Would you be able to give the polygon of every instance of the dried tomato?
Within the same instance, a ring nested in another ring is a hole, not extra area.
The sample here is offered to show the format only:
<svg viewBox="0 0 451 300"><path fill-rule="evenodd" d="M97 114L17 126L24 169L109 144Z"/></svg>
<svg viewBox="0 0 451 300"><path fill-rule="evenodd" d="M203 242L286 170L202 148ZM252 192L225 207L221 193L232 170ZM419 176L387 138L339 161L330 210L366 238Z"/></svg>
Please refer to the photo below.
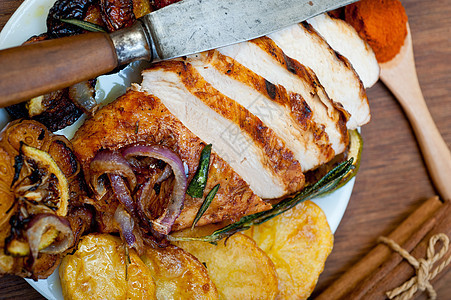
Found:
<svg viewBox="0 0 451 300"><path fill-rule="evenodd" d="M134 23L136 19L133 10L133 0L100 0L101 14L103 20L107 27L109 32L115 31L122 28L130 26Z"/></svg>
<svg viewBox="0 0 451 300"><path fill-rule="evenodd" d="M181 1L182 0L155 0L154 3L154 5L155 9L159 9L174 3Z"/></svg>
<svg viewBox="0 0 451 300"><path fill-rule="evenodd" d="M96 2L96 0L58 0L53 6L50 10L47 19L47 25L48 33L51 38L60 37L78 34L83 33L82 29L76 26L59 21L61 18L68 19L76 19L83 20L89 7L90 7L92 3Z"/></svg>

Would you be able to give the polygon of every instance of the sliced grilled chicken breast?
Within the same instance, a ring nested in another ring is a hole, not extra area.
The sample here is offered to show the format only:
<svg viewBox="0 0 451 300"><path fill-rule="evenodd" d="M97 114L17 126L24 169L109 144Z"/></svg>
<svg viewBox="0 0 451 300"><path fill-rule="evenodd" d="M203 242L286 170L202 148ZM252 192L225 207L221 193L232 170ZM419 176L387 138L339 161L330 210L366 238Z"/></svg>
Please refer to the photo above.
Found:
<svg viewBox="0 0 451 300"><path fill-rule="evenodd" d="M359 36L355 29L349 24L343 20L330 17L327 13L316 16L306 21L326 40L330 47L348 59L361 80L365 88L368 88L372 86L378 81L379 77L380 69L374 53L370 46L362 39Z"/></svg>
<svg viewBox="0 0 451 300"><path fill-rule="evenodd" d="M72 141L76 155L84 168L85 175L89 176L89 163L100 149L118 150L125 146L136 143L143 143L149 145L158 144L169 148L177 153L188 168L188 181L192 179L198 167L200 153L206 143L189 131L174 115L173 116L157 97L135 91L129 91L123 96L96 112L94 116L86 121L76 133ZM269 209L270 205L264 202L250 189L248 185L225 161L212 151L210 162L208 182L203 197L217 184L221 185L210 206L198 223L200 225L223 221L235 221L245 215ZM192 198L186 194L184 206L181 214L174 225L173 230L190 227L203 201L201 198ZM114 214L114 210L110 213Z"/></svg>
<svg viewBox="0 0 451 300"><path fill-rule="evenodd" d="M300 164L295 158L293 152L287 148L283 140L278 137L271 128L237 102L221 93L205 80L191 64L180 61L170 61L156 64L143 72L142 90L158 97L175 116L191 131L205 142L213 144L213 148L250 186L253 191L262 198L268 199L281 197L300 190L304 184L304 178Z"/></svg>
<svg viewBox="0 0 451 300"><path fill-rule="evenodd" d="M369 106L363 84L347 59L334 51L327 43L311 26L306 23L291 26L287 28L268 35L282 50L286 55L298 61L304 65L312 69L325 89L328 95L333 101L341 104L350 115L347 125L348 129L354 129L369 122L370 118Z"/></svg>
<svg viewBox="0 0 451 300"><path fill-rule="evenodd" d="M246 108L274 131L285 143L288 148L293 152L295 157L299 162L303 172L310 170L334 158L334 153L323 126L319 126L312 119L312 112L307 103L298 97L290 97L285 88L272 84L243 66L231 58L223 55L217 51L214 50L191 56L187 60L205 80L217 90Z"/></svg>
<svg viewBox="0 0 451 300"><path fill-rule="evenodd" d="M229 57L254 73L266 79L270 84L283 87L289 94L289 102L284 104L288 107L295 113L299 114L299 111L305 109L310 110L312 114L311 120L316 123L314 130L320 134L325 130L332 148L336 154L342 153L345 149L347 144L346 116L345 111L336 106L328 97L315 75L310 69L306 68L298 62L286 56L276 44L267 37L264 37L254 40L224 47L217 50L222 54Z"/></svg>

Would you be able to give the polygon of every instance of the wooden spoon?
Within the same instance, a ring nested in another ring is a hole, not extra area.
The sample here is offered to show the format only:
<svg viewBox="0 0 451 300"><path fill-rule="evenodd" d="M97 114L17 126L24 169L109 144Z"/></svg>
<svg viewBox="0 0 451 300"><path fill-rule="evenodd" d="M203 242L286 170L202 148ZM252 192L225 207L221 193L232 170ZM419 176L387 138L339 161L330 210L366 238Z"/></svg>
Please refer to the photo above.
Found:
<svg viewBox="0 0 451 300"><path fill-rule="evenodd" d="M381 68L380 79L390 90L398 100L405 112L412 126L421 150L430 175L436 188L443 200L451 200L451 155L450 151L439 132L425 103L418 80L414 60L412 42L409 24L407 24L408 33L403 46L397 56L390 61L380 64Z"/></svg>

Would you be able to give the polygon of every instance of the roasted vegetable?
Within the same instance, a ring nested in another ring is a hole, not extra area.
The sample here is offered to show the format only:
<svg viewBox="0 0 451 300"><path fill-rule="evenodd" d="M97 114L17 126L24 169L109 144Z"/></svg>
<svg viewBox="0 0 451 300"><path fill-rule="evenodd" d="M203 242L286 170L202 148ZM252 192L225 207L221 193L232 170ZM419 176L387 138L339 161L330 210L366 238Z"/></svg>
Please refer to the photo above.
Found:
<svg viewBox="0 0 451 300"><path fill-rule="evenodd" d="M218 299L218 293L216 288L209 276L207 270L201 262L193 256L185 251L175 246L171 245L165 248L153 247L148 247L145 253L141 258L149 269L156 284L156 299Z"/></svg>
<svg viewBox="0 0 451 300"><path fill-rule="evenodd" d="M21 168L16 170L18 175L16 180L12 182L12 188L15 194L16 199L41 204L46 206L55 212L58 216L65 216L67 213L69 194L69 188L67 179L59 167L50 155L46 152L30 146L23 144L20 149L23 161Z"/></svg>
<svg viewBox="0 0 451 300"><path fill-rule="evenodd" d="M323 212L317 205L309 200L294 207L290 210L274 218L263 224L251 227L245 234L251 237L263 251L268 254L275 266L277 273L279 290L278 299L307 299L313 291L319 276L324 267L324 264L333 247L333 236Z"/></svg>
<svg viewBox="0 0 451 300"><path fill-rule="evenodd" d="M0 135L0 196L0 241L1 259L4 263L0 265L0 274L13 274L35 278L46 278L57 265L62 254L75 244L81 233L89 228L92 214L88 209L81 206L78 197L84 195L83 178L69 142L65 137L54 135L48 131L46 127L36 121L26 120L17 120L7 125Z"/></svg>
<svg viewBox="0 0 451 300"><path fill-rule="evenodd" d="M176 245L193 255L206 266L209 275L218 290L221 299L275 299L278 290L277 279L277 275L272 262L268 256L257 246L253 240L243 234L237 233L225 241L220 241L217 246L202 242L177 242ZM203 236L211 232L211 226L197 227L193 232L189 229L174 234L177 236L192 235Z"/></svg>
<svg viewBox="0 0 451 300"><path fill-rule="evenodd" d="M126 252L126 246L119 238L104 234L90 234L83 238L74 254L66 256L63 260L59 269L59 272L64 299L155 299L155 284L150 271L142 261L134 250L129 250L127 257Z"/></svg>
<svg viewBox="0 0 451 300"><path fill-rule="evenodd" d="M83 33L83 31L80 27L65 23L60 21L60 19L76 19L83 20L89 8L95 1L91 0L57 0L53 6L50 10L47 19L47 32L51 38L56 38L78 34Z"/></svg>
<svg viewBox="0 0 451 300"><path fill-rule="evenodd" d="M132 25L136 19L133 10L133 0L100 0L101 13L102 19L105 24L110 32L118 30L122 28L128 27Z"/></svg>
<svg viewBox="0 0 451 300"><path fill-rule="evenodd" d="M72 124L82 115L83 111L75 104L74 100L70 98L68 88L62 90L58 90L44 95L33 98L28 101L13 105L5 108L13 118L26 118L35 120L42 123L47 126L51 132L56 131Z"/></svg>

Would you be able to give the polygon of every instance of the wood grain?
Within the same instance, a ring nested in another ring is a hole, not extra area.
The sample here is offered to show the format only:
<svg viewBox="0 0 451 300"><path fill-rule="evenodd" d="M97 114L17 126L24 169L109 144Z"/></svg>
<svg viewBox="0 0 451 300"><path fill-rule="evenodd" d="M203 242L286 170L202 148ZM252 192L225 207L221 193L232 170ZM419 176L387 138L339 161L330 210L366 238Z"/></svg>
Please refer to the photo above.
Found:
<svg viewBox="0 0 451 300"><path fill-rule="evenodd" d="M437 193L430 180L410 125L400 106L383 84L379 83L367 91L372 114L372 121L362 128L364 148L361 166L350 202L343 219L335 235L335 244L334 249L327 262L323 273L320 278L314 295L322 290L347 269L361 258L373 247L378 236L388 234L423 201ZM451 147L451 54L450 30L451 26L451 8L447 0L426 1L420 0L401 0L406 9L412 34L416 65L420 84L427 104L434 120L447 145ZM22 279L8 276L0 279L0 299L41 299L38 293ZM0 28L2 28L15 9L19 6L22 1L0 0ZM444 299L451 294L451 271L435 284L439 299Z"/></svg>
<svg viewBox="0 0 451 300"><path fill-rule="evenodd" d="M109 72L117 67L117 58L113 44L107 33L97 32L28 44L24 46L0 50L0 65L9 72L0 72L0 107L5 107L29 99L38 95L42 95ZM64 70L64 72L55 72L55 70ZM25 69L29 70L24 74Z"/></svg>

